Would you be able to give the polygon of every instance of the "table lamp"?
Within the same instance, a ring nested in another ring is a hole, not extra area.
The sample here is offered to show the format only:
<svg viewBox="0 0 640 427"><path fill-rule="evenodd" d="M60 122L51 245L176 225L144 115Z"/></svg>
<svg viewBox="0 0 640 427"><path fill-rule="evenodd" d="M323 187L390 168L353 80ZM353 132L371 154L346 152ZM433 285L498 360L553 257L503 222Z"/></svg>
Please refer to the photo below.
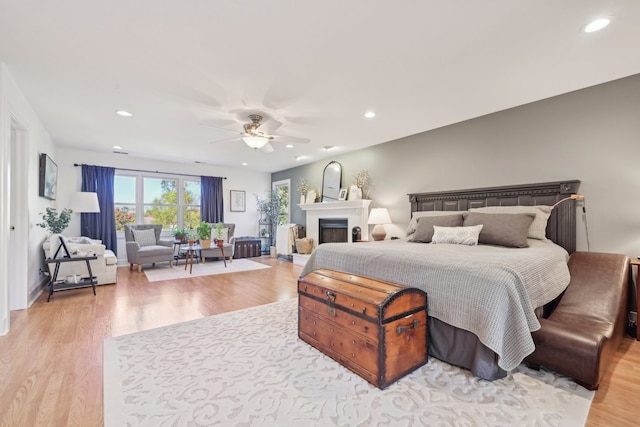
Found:
<svg viewBox="0 0 640 427"><path fill-rule="evenodd" d="M72 195L69 208L74 212L79 213L100 213L100 208L96 192L77 192ZM83 226L81 231L81 235L88 236L88 226Z"/></svg>
<svg viewBox="0 0 640 427"><path fill-rule="evenodd" d="M371 235L375 241L383 240L386 236L386 232L384 228L383 224L388 224L392 223L387 208L373 208L370 213L368 220L368 224L372 224L375 225L371 233Z"/></svg>

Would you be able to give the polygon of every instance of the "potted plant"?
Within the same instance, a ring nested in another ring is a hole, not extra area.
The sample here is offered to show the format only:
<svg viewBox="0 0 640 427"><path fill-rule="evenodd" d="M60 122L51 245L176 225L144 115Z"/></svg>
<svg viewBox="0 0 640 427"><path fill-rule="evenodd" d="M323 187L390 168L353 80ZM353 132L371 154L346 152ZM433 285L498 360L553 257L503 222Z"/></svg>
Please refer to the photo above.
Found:
<svg viewBox="0 0 640 427"><path fill-rule="evenodd" d="M258 209L261 213L261 218L260 220L262 224L268 224L269 232L269 238L270 252L275 254L275 243L274 239L276 228L284 222L287 216L286 209L285 211L287 205L286 194L278 191L270 191L266 198L262 199L255 194Z"/></svg>
<svg viewBox="0 0 640 427"><path fill-rule="evenodd" d="M182 228L180 228L173 231L173 235L177 242L184 243L187 241L187 237L188 233L186 229Z"/></svg>
<svg viewBox="0 0 640 427"><path fill-rule="evenodd" d="M66 229L69 224L73 210L69 209L64 209L58 215L55 208L46 207L46 213L41 213L42 217L42 222L35 225L46 229L52 234L59 234Z"/></svg>
<svg viewBox="0 0 640 427"><path fill-rule="evenodd" d="M217 246L221 247L224 245L223 234L224 224L221 222L219 222L215 224L214 229L214 240L217 245Z"/></svg>
<svg viewBox="0 0 640 427"><path fill-rule="evenodd" d="M197 232L200 243L203 249L210 248L211 244L211 232L212 228L210 223L206 222L201 222L197 228Z"/></svg>

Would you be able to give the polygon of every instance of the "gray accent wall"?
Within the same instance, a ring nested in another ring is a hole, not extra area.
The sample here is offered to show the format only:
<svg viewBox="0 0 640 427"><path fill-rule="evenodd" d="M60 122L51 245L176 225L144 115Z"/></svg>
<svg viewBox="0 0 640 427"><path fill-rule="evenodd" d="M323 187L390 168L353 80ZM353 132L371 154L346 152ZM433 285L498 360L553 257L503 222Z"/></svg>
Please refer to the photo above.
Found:
<svg viewBox="0 0 640 427"><path fill-rule="evenodd" d="M292 222L305 225L304 213L296 204L300 201L296 189L299 177L305 177L316 191L321 189L323 167L332 159L343 165L343 188L353 183L355 174L363 168L371 175L371 207L388 207L393 224L386 226L388 236L403 236L410 218L408 193L472 188L576 179L581 180L580 193L585 195L586 216L578 209L577 250L587 250L587 234L591 251L622 253L634 257L640 255L640 74L503 111L345 154L336 153L335 157L271 174L272 181L292 179ZM384 120L382 112L376 120Z"/></svg>

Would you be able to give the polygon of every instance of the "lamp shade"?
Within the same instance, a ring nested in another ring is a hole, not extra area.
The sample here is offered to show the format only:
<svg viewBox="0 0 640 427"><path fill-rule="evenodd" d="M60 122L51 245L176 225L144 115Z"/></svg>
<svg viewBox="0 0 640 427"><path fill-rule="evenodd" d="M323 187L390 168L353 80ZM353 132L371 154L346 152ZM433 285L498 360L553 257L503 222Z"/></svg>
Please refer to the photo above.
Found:
<svg viewBox="0 0 640 427"><path fill-rule="evenodd" d="M245 136L241 139L250 147L256 149L262 148L265 144L266 145L269 140L269 138L264 136Z"/></svg>
<svg viewBox="0 0 640 427"><path fill-rule="evenodd" d="M100 208L96 192L77 192L72 195L69 208L73 211L79 213L100 213Z"/></svg>
<svg viewBox="0 0 640 427"><path fill-rule="evenodd" d="M370 213L368 220L368 224L388 224L392 223L387 208L373 208Z"/></svg>

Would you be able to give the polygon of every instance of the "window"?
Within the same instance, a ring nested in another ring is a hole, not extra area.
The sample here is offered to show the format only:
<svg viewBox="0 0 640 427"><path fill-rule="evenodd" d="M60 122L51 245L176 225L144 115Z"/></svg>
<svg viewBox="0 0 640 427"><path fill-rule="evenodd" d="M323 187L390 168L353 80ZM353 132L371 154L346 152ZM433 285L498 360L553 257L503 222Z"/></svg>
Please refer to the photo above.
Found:
<svg viewBox="0 0 640 427"><path fill-rule="evenodd" d="M144 175L121 175L116 173L115 180L115 205L116 227L117 231L124 231L124 225L136 223L155 224L163 224L163 231L171 231L178 228L195 229L200 222L200 182L192 179L169 177L160 177Z"/></svg>
<svg viewBox="0 0 640 427"><path fill-rule="evenodd" d="M129 176L115 175L114 197L115 203L115 213L116 231L124 231L124 226L127 224L132 224L137 223L136 216L136 176Z"/></svg>
<svg viewBox="0 0 640 427"><path fill-rule="evenodd" d="M283 202L281 206L281 224L289 223L290 213L290 179L284 179L286 180L276 181L272 183L272 191L277 192L281 197Z"/></svg>

